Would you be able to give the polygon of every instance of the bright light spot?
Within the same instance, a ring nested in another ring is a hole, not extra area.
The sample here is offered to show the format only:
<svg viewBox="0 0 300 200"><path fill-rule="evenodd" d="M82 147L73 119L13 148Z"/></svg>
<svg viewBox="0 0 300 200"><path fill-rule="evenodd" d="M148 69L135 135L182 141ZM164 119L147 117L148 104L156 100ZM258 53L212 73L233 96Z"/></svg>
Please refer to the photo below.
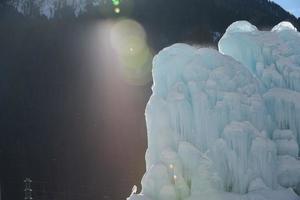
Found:
<svg viewBox="0 0 300 200"><path fill-rule="evenodd" d="M152 52L148 46L146 40L146 34L144 28L140 24L135 21L128 19L123 19L114 23L114 24L111 30L110 37L111 44L114 50L120 64L120 68L126 80L134 84L141 85L148 83L151 79L151 72L152 60L153 56Z"/></svg>
<svg viewBox="0 0 300 200"><path fill-rule="evenodd" d="M175 181L177 178L177 176L175 175L173 177Z"/></svg>
<svg viewBox="0 0 300 200"><path fill-rule="evenodd" d="M115 13L119 14L120 12L120 8L116 7L114 10Z"/></svg>
<svg viewBox="0 0 300 200"><path fill-rule="evenodd" d="M170 169L172 169L174 168L173 164L170 164L169 168L170 166Z"/></svg>

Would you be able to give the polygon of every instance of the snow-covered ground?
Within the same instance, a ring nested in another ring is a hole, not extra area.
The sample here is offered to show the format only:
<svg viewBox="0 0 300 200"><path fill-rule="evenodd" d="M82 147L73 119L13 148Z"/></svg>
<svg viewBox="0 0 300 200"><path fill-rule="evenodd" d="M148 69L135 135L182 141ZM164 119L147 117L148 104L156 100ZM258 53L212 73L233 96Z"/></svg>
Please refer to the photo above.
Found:
<svg viewBox="0 0 300 200"><path fill-rule="evenodd" d="M260 31L253 25L245 21L240 21L232 24L221 39L219 43L219 51L204 48L200 49L184 44L176 44L161 51L153 60L153 92L146 109L146 115L148 138L148 148L146 154L146 172L142 180L142 190L140 194L133 193L128 200L233 200L237 199L258 200L294 200L299 199L300 187L300 162L299 158L300 128L300 35L290 23L284 22L274 27L272 31Z"/></svg>

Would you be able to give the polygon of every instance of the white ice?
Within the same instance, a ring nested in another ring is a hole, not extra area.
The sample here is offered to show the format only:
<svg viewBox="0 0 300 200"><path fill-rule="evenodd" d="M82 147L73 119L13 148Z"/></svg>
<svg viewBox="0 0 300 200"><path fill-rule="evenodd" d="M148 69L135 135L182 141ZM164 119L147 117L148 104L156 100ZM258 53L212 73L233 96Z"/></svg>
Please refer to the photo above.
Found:
<svg viewBox="0 0 300 200"><path fill-rule="evenodd" d="M245 21L240 21L232 24L218 43L220 52L212 49L203 48L198 49L185 44L176 44L162 50L153 60L153 93L147 105L146 112L148 147L146 154L146 172L142 180L142 190L140 194L133 193L128 200L208 200L294 200L299 199L300 187L300 162L299 158L300 124L300 35L292 25L286 22L281 23L269 31L260 31L253 25Z"/></svg>
<svg viewBox="0 0 300 200"><path fill-rule="evenodd" d="M103 2L102 0L10 0L8 3L17 9L17 11L25 15L30 15L32 11L36 9L39 10L40 15L46 17L50 19L54 18L58 11L61 9L66 7L72 10L73 10L75 16L79 16L81 14L85 13L87 7L90 6L96 6Z"/></svg>

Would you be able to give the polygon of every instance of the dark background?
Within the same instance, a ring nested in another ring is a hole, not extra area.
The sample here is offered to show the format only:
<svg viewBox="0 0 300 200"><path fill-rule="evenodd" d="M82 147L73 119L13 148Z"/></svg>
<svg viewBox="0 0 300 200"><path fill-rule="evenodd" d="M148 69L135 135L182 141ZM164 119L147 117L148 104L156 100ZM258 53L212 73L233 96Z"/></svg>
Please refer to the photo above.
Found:
<svg viewBox="0 0 300 200"><path fill-rule="evenodd" d="M68 8L60 11L54 19L49 20L34 13L24 17L2 2L0 6L0 175L2 200L15 200L23 198L24 178L29 176L33 181L32 186L34 199L59 199L75 200L110 199L117 200L124 199L130 194L132 186L139 183L145 170L144 156L147 145L144 112L146 104L151 94L151 81L141 86L129 84L114 68L108 65L97 66L89 60L91 54L89 50L89 42L90 31L95 21L120 17L113 14L105 15L98 8L91 8L77 19ZM125 0L121 5L122 15L135 19L144 26L148 36L148 43L156 53L162 48L176 42L184 42L216 47L212 32L224 33L226 27L236 20L245 19L263 29L268 29L284 19L290 21L299 29L300 21L277 5L266 0L151 0L135 0L129 12ZM95 75L95 67L100 68L99 73Z"/></svg>

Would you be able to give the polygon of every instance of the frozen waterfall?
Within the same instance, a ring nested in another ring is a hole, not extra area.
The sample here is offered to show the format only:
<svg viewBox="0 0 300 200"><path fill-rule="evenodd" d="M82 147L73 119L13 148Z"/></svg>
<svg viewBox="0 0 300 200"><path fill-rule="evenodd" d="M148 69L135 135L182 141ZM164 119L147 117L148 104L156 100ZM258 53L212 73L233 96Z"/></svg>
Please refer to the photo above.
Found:
<svg viewBox="0 0 300 200"><path fill-rule="evenodd" d="M300 35L294 27L288 22L283 22L276 26L270 31L260 31L253 25L245 21L240 21L232 24L221 39L219 43L219 51L205 48L200 49L184 44L176 44L161 51L153 60L153 93L148 103L145 114L147 125L148 147L146 154L146 172L142 180L142 190L140 194L133 193L128 200L208 200L295 200L300 199L300 170L299 150L300 138Z"/></svg>

